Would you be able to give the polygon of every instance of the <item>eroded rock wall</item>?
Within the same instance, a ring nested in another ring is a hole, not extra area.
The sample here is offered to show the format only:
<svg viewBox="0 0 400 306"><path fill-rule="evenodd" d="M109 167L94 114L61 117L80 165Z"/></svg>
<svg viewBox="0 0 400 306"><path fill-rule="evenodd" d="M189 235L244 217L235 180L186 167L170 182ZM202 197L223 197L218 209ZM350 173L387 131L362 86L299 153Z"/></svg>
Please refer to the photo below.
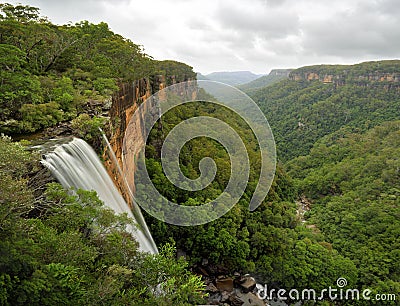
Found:
<svg viewBox="0 0 400 306"><path fill-rule="evenodd" d="M191 86L188 87L186 81L194 81L194 79L186 79L181 82L176 82L181 78L159 75L154 77L139 80L131 83L121 84L119 92L112 97L112 105L110 110L111 134L109 137L111 148L116 157L117 163L116 164L107 148L105 149L104 158L107 170L121 191L128 203L130 203L130 197L128 193L127 184L133 193L134 191L134 173L136 169L135 161L142 148L145 146L144 129L144 115L152 114L154 116L159 116L157 106L147 102L144 107L139 109L139 106L152 96L155 93L163 89L169 85L175 85L178 94L187 96L194 100L195 98L195 91L188 93L188 90L192 90ZM122 177L118 171L117 166L124 172ZM124 148L124 138L126 143Z"/></svg>
<svg viewBox="0 0 400 306"><path fill-rule="evenodd" d="M106 168L128 203L130 204L131 198L123 176L119 173L118 168L123 169L123 143L127 127L138 107L154 93L166 86L165 76L161 75L151 78L145 78L129 83L120 84L119 92L113 95L112 100L112 105L110 111L110 131L109 140L111 148L116 157L117 165L112 157L112 154L107 147L103 155ZM134 135L135 147L140 149L143 145L142 129L140 124L138 124L135 131L130 132Z"/></svg>

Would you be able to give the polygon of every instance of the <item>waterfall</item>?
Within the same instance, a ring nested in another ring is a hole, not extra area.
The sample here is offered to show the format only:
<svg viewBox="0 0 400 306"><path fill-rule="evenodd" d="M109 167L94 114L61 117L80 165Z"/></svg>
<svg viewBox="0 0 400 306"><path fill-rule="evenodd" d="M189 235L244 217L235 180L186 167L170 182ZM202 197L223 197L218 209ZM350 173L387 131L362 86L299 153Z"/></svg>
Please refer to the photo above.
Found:
<svg viewBox="0 0 400 306"><path fill-rule="evenodd" d="M137 226L128 225L127 230L132 233L139 243L139 250L153 254L158 253L157 248L149 231L138 206L135 208L135 216L114 184L94 150L82 139L74 138L68 143L57 146L52 152L46 154L42 162L52 173L59 182L67 189L72 187L77 189L92 190L96 191L98 196L104 203L108 207L113 209L116 214L127 213L129 217L135 221Z"/></svg>

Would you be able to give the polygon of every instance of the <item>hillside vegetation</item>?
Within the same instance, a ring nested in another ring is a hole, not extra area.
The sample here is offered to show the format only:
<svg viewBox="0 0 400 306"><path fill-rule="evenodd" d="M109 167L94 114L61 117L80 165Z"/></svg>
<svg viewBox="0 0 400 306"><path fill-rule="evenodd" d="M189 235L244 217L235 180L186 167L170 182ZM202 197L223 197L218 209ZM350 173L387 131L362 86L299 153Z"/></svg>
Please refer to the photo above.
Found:
<svg viewBox="0 0 400 306"><path fill-rule="evenodd" d="M186 262L175 258L174 247L165 244L160 255L147 255L139 252L137 240L126 229L126 225L133 222L125 215L117 216L98 199L96 192L79 190L72 196L57 183L50 183L45 186L40 185L40 175L36 154L27 151L22 144L12 142L10 138L2 136L0 142L0 305L163 305L188 305L202 302L202 286L200 278L188 272ZM159 285L163 287L162 293L154 295Z"/></svg>
<svg viewBox="0 0 400 306"><path fill-rule="evenodd" d="M254 273L259 277L259 281L285 288L322 288L334 283L339 276L346 273L353 284L357 283L357 272L351 260L342 256L327 243L322 236L303 226L296 212L295 198L296 190L291 178L285 172L282 165L278 165L276 176L268 196L253 213L248 210L249 201L256 185L259 171L260 156L254 136L244 122L233 113L223 108L201 102L193 104L181 106L163 117L163 132L166 136L169 131L181 121L194 116L211 116L221 119L235 129L245 142L250 159L251 169L248 187L237 205L222 217L205 225L182 227L167 224L149 216L147 218L150 229L157 243L162 244L172 240L180 250L184 251L192 265L201 265L205 259L208 263L205 268L214 271L220 267L229 274L235 272ZM146 149L148 171L153 182L161 193L169 199L182 205L201 205L215 198L222 193L231 175L229 159L225 150L221 145L213 141L201 138L193 139L184 146L180 155L180 165L184 174L192 179L200 176L198 165L202 158L209 156L215 160L218 168L216 179L206 188L198 192L191 192L180 190L170 183L163 172L156 141L162 133L153 127L151 140ZM146 195L146 186L139 185L136 193ZM320 278L314 278L315 273L324 275ZM154 203L155 206L163 203Z"/></svg>
<svg viewBox="0 0 400 306"><path fill-rule="evenodd" d="M266 114L276 140L279 160L273 184L267 197L253 213L247 208L258 179L260 159L259 145L247 124L233 112L203 101L181 105L163 115L161 124L155 124L146 147L146 162L153 183L164 196L182 205L201 205L221 194L231 175L230 161L226 150L214 140L198 137L186 143L180 152L179 160L182 173L193 179L200 176L199 161L205 157L213 157L218 170L215 180L203 190L194 193L179 189L169 182L162 168L160 153L162 140L179 122L195 116L211 116L226 122L242 137L249 155L251 169L247 187L240 201L224 216L207 224L189 227L172 226L146 215L147 222L162 254L153 256L139 253L134 237L126 231L126 225L133 222L124 215L117 216L105 207L94 192L79 190L73 197L51 180L39 166L40 155L29 149L28 141L14 142L7 136L0 136L0 305L204 305L204 282L190 271L201 271L210 277L231 276L236 272L251 273L262 283L273 289L338 289L336 279L345 277L349 288L370 289L375 293L400 295L400 192L399 188L400 170L400 60L363 63L351 66L325 65L305 67L292 71L287 79L248 92ZM95 24L85 21L72 25L54 25L39 14L39 9L21 5L0 4L0 78L0 133L21 136L66 121L84 136L107 124L110 98L120 83L146 77L150 83L155 75L164 74L168 83L196 78L191 66L173 61L155 61L137 44L111 31L106 23ZM366 305L365 301L326 300L313 303L319 305ZM98 115L85 113L91 104L100 104ZM372 305L397 305L398 301L368 301ZM137 194L146 194L146 186L137 186ZM187 256L176 259L176 248ZM307 211L303 216L300 206Z"/></svg>
<svg viewBox="0 0 400 306"><path fill-rule="evenodd" d="M365 63L352 66L337 66L323 65L300 68L291 72L289 81L288 79L251 93L251 97L257 102L265 114L273 130L280 159L287 161L298 156L308 154L314 143L319 139L344 127L349 131L363 131L389 120L395 120L399 118L400 102L400 61L382 61ZM331 76L331 78L324 81L325 76Z"/></svg>
<svg viewBox="0 0 400 306"><path fill-rule="evenodd" d="M360 282L364 287L373 288L375 292L387 292L400 293L400 206L400 191L399 187L400 175L400 121L388 121L361 134L348 132L343 130L338 133L331 134L323 138L314 145L309 155L296 158L288 164L289 171L298 186L300 192L314 203L308 217L308 222L316 225L324 234L327 239L342 255L352 259L357 267Z"/></svg>
<svg viewBox="0 0 400 306"><path fill-rule="evenodd" d="M321 233L326 241L343 256L352 260L357 270L359 288L369 288L375 293L392 293L398 296L400 292L399 274L400 214L400 192L398 183L400 178L400 99L400 61L366 62L351 66L339 66L323 65L299 68L291 73L289 79L259 90L252 95L265 113L270 123L276 139L279 157L285 161L285 167L293 181L299 196L308 206L309 211L305 215L306 225ZM376 304L385 305L391 302L381 302Z"/></svg>
<svg viewBox="0 0 400 306"><path fill-rule="evenodd" d="M158 74L179 76L183 79L196 77L190 66L172 61L156 61L144 52L143 47L111 31L106 23L93 24L87 21L65 25L55 25L40 15L38 8L20 5L0 4L0 77L1 81L0 102L0 133L12 134L34 132L61 122L73 119L84 112L88 104L99 104L106 107L111 103L110 96L117 89L120 82L132 81Z"/></svg>

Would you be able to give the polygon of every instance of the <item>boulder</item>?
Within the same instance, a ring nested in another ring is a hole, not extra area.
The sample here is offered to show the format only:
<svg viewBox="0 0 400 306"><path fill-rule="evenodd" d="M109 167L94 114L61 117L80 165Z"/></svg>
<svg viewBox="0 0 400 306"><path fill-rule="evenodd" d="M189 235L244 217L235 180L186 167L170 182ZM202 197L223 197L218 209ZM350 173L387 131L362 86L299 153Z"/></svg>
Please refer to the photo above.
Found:
<svg viewBox="0 0 400 306"><path fill-rule="evenodd" d="M206 287L206 289L204 289L208 292L213 293L219 292L218 288L212 283L209 283Z"/></svg>
<svg viewBox="0 0 400 306"><path fill-rule="evenodd" d="M221 297L220 302L225 303L223 302L228 302L230 298L230 295L231 293L227 291L222 291L221 293Z"/></svg>
<svg viewBox="0 0 400 306"><path fill-rule="evenodd" d="M227 277L229 278L217 279L216 282L216 287L221 291L223 291L232 292L234 287L233 280L234 279Z"/></svg>
<svg viewBox="0 0 400 306"><path fill-rule="evenodd" d="M247 293L253 291L256 286L256 281L253 277L249 276L244 276L239 282L239 286L244 293Z"/></svg>
<svg viewBox="0 0 400 306"><path fill-rule="evenodd" d="M264 301L258 298L258 296L253 293L245 293L237 292L237 296L244 302L244 304L240 306L263 306L267 305Z"/></svg>
<svg viewBox="0 0 400 306"><path fill-rule="evenodd" d="M229 304L233 306L241 306L245 303L244 302L239 296L235 294L231 294L229 297Z"/></svg>

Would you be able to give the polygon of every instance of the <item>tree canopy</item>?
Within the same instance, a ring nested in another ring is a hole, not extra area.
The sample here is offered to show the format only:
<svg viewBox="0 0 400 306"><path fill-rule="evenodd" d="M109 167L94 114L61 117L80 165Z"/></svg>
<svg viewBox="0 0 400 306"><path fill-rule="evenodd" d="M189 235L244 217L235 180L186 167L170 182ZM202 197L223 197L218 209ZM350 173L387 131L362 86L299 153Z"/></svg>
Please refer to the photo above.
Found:
<svg viewBox="0 0 400 306"><path fill-rule="evenodd" d="M127 225L133 222L125 215L116 215L99 200L95 192L78 190L72 196L57 183L49 183L45 188L44 193L38 193L29 176L38 173L37 157L26 150L23 144L12 142L10 138L0 137L0 146L0 298L0 305L178 305L202 304L203 286L201 278L190 273L183 258L176 260L174 247L168 243L161 247L161 253L157 255L150 255L139 252L137 240L125 229Z"/></svg>
<svg viewBox="0 0 400 306"><path fill-rule="evenodd" d="M151 77L158 74L168 75L167 81L173 77L176 81L195 77L192 67L175 61L156 61L144 52L143 47L111 31L106 23L93 24L87 21L82 21L75 24L59 25L52 24L46 17L42 17L38 8L22 5L5 4L0 4L0 78L1 82L0 97L0 132L10 134L33 132L74 118L85 111L86 105L89 101L96 101L101 104L107 103L112 93L116 91L119 83Z"/></svg>

